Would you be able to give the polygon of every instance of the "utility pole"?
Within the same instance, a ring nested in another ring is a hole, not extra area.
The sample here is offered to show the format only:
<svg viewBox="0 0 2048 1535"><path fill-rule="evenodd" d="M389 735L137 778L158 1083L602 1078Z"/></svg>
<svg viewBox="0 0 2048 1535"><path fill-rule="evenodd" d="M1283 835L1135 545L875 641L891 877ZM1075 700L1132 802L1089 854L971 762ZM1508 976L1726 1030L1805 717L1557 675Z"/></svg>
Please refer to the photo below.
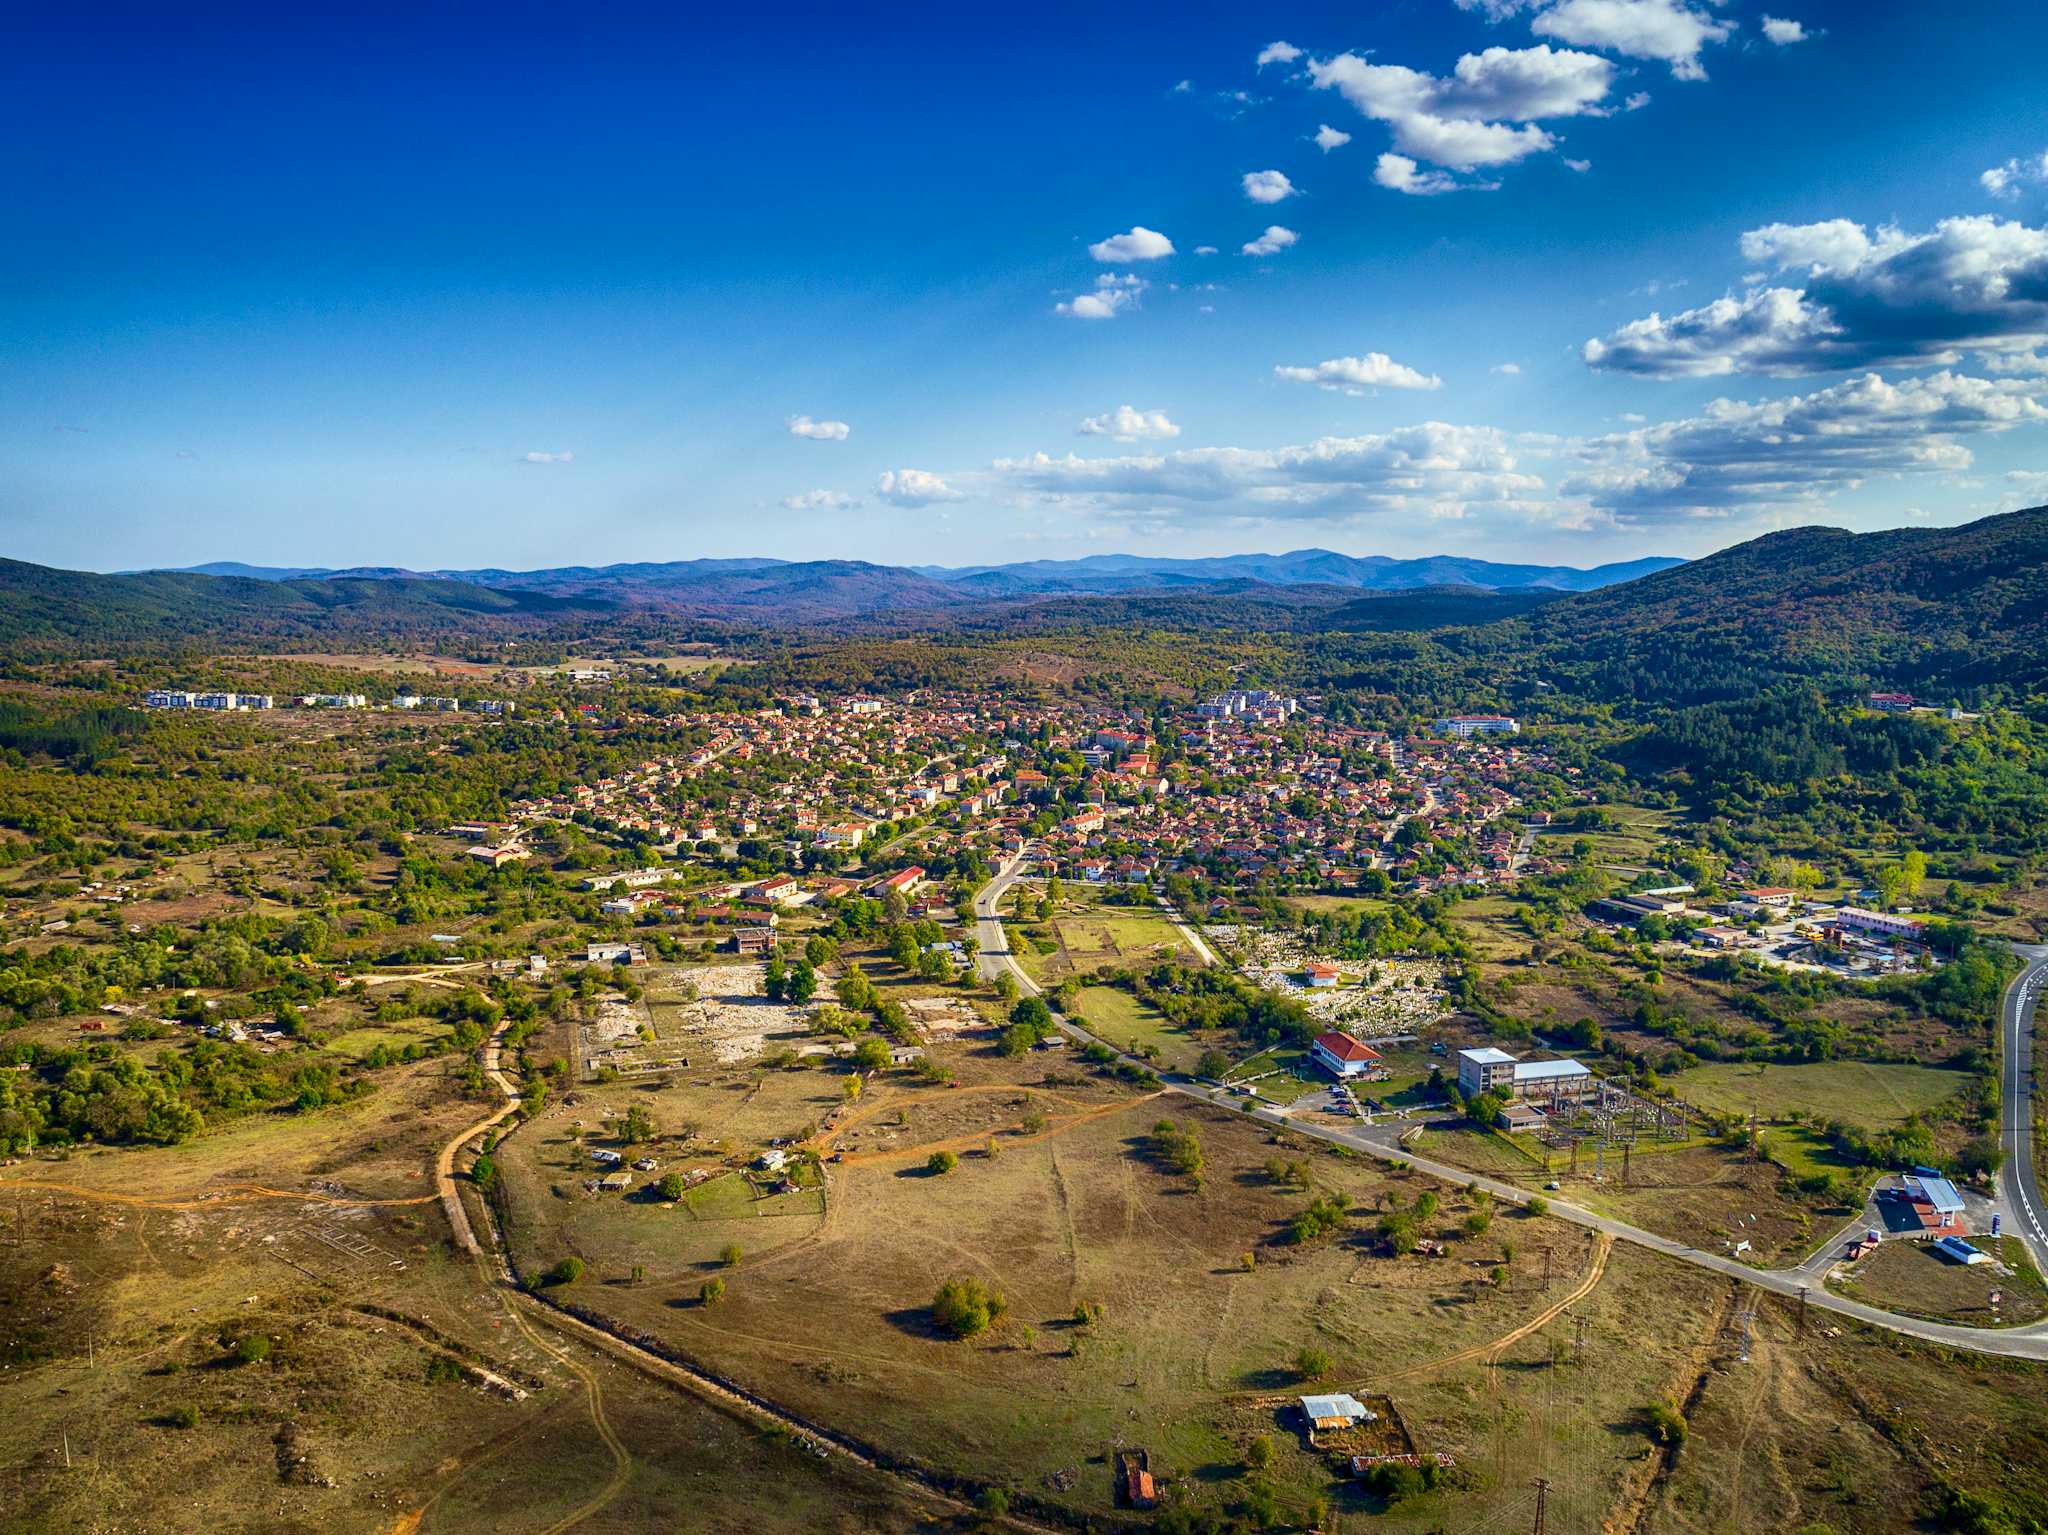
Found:
<svg viewBox="0 0 2048 1535"><path fill-rule="evenodd" d="M1797 1317L1797 1332L1800 1337L1804 1337L1807 1330L1807 1307L1809 1287L1802 1285L1799 1291Z"/></svg>
<svg viewBox="0 0 2048 1535"><path fill-rule="evenodd" d="M1622 1148L1622 1165L1620 1182L1623 1187L1629 1186L1630 1163L1632 1142L1624 1142Z"/></svg>
<svg viewBox="0 0 2048 1535"><path fill-rule="evenodd" d="M1532 1479L1532 1484L1536 1491L1536 1499L1533 1531L1533 1535L1547 1535L1547 1491L1550 1484L1547 1479L1539 1476Z"/></svg>

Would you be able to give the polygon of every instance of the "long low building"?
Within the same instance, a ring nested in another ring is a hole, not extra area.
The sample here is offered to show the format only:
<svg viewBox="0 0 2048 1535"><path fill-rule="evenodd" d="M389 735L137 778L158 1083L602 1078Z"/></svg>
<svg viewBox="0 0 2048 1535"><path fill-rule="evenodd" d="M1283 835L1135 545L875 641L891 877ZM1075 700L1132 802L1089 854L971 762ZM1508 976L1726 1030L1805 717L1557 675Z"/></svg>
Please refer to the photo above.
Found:
<svg viewBox="0 0 2048 1535"><path fill-rule="evenodd" d="M1594 1079L1590 1069L1575 1059L1524 1061L1497 1047L1488 1046L1458 1051L1459 1088L1469 1098L1488 1092L1500 1092L1514 1099L1554 1100L1584 1097L1591 1089Z"/></svg>

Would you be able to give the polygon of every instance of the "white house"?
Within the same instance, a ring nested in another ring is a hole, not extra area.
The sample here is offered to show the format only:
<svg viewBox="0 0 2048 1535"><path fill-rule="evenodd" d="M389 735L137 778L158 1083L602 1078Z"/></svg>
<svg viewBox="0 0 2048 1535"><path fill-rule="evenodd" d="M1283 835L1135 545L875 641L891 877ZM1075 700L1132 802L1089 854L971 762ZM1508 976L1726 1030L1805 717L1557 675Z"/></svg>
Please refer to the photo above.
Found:
<svg viewBox="0 0 2048 1535"><path fill-rule="evenodd" d="M1377 1051L1345 1032L1330 1031L1318 1036L1311 1045L1310 1056L1315 1063L1342 1081L1367 1072L1381 1059Z"/></svg>
<svg viewBox="0 0 2048 1535"><path fill-rule="evenodd" d="M1507 1052L1491 1046L1458 1051L1458 1078L1460 1090L1468 1098L1499 1088L1511 1091L1514 1078L1515 1058Z"/></svg>

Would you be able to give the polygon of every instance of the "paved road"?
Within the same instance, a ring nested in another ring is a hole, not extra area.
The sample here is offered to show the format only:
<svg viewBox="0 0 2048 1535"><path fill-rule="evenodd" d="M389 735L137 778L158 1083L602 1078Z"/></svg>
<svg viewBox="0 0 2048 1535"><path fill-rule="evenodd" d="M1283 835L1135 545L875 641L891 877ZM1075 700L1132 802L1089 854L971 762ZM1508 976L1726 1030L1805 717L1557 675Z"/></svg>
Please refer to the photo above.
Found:
<svg viewBox="0 0 2048 1535"><path fill-rule="evenodd" d="M2003 1158L1998 1179L1999 1200L2012 1232L2026 1243L2038 1268L2048 1273L2048 1203L2044 1203L2035 1171L2032 1098L2034 1067L2032 1032L2037 1003L2048 988L2048 946L2018 949L2028 966L2006 992L2001 1011L2000 1041L2003 1060L2001 1107L2001 1147Z"/></svg>
<svg viewBox="0 0 2048 1535"><path fill-rule="evenodd" d="M2048 1361L2048 1323L2008 1329L1983 1329L1928 1322L1891 1313L1827 1291L1815 1271L1819 1253L1793 1269L1765 1270L1667 1238L1545 1194L1548 1214L1786 1297L1805 1295L1811 1307L1923 1340L1977 1353ZM1397 1126L1351 1127L1297 1123L1273 1106L1253 1106L1223 1089L1176 1074L1161 1077L1166 1089L1241 1113L1268 1125L1317 1138L1385 1161L1398 1159L1447 1182L1483 1188L1502 1203L1521 1205L1534 1196L1527 1190L1413 1153L1388 1134ZM982 936L981 973L992 976L1008 968L1026 996L1040 990L1015 962L993 914L1002 895L1015 883L1029 850L1004 866L975 899ZM2041 952L2013 984L2004 1002L2008 1041L2015 1030L2029 1030L2033 1003L2048 982L2048 951ZM2028 1087L2018 1120L2007 1117L2008 1134L2025 1127L2019 1156L2008 1155L2007 1168L2019 1162L2031 1191L2031 1111ZM1063 1016L1054 1014L1062 1031L1074 1039L1116 1049ZM2032 1193L2032 1210L2048 1224L2048 1208ZM1118 1051L1120 1057L1149 1070L1151 1065ZM2012 1071L2007 1077L2027 1079L2026 1072Z"/></svg>

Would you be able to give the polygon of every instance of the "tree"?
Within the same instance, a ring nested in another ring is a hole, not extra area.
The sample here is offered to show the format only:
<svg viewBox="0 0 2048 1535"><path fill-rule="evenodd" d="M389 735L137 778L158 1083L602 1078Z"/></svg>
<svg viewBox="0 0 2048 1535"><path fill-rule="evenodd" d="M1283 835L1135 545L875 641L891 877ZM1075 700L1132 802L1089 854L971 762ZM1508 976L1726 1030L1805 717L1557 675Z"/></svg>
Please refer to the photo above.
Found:
<svg viewBox="0 0 2048 1535"><path fill-rule="evenodd" d="M856 1069L864 1071L878 1071L886 1069L891 1065L892 1057L888 1043L877 1036L869 1035L861 1040L854 1051L853 1060Z"/></svg>
<svg viewBox="0 0 2048 1535"><path fill-rule="evenodd" d="M700 1285L699 1301L702 1306L713 1306L723 1301L727 1292L726 1282L721 1278L714 1277Z"/></svg>
<svg viewBox="0 0 2048 1535"><path fill-rule="evenodd" d="M793 968L785 987L785 997L790 1001L799 1005L808 1004L817 994L819 983L817 972L812 963L806 958L798 962Z"/></svg>
<svg viewBox="0 0 2048 1535"><path fill-rule="evenodd" d="M480 1188L488 1190L495 1181L497 1171L494 1159L488 1152L477 1156L471 1168L470 1175L473 1182Z"/></svg>
<svg viewBox="0 0 2048 1535"><path fill-rule="evenodd" d="M994 983L997 995L1005 1001L1013 1001L1019 994L1019 984L1014 974L1006 967L997 972Z"/></svg>
<svg viewBox="0 0 2048 1535"><path fill-rule="evenodd" d="M932 1302L931 1313L934 1325L958 1339L980 1334L1000 1319L1006 1309L1004 1298L976 1277L950 1279L941 1285Z"/></svg>
<svg viewBox="0 0 2048 1535"><path fill-rule="evenodd" d="M835 994L842 1005L857 1012L863 1012L872 1007L875 995L872 983L857 962L850 965L835 986Z"/></svg>
<svg viewBox="0 0 2048 1535"><path fill-rule="evenodd" d="M252 1334L240 1340L234 1353L238 1363L246 1365L263 1362L270 1357L272 1350L272 1342L267 1336Z"/></svg>
<svg viewBox="0 0 2048 1535"><path fill-rule="evenodd" d="M958 1165L957 1155L950 1150L938 1150L930 1154L926 1164L928 1173L935 1176L949 1173Z"/></svg>
<svg viewBox="0 0 2048 1535"><path fill-rule="evenodd" d="M743 1251L739 1244L733 1243L726 1246L721 1253L721 1262L728 1267L736 1267L742 1262Z"/></svg>
<svg viewBox="0 0 2048 1535"><path fill-rule="evenodd" d="M686 1191L684 1181L680 1174L671 1172L663 1176L657 1185L657 1191L664 1200L671 1202L679 1201Z"/></svg>
<svg viewBox="0 0 2048 1535"><path fill-rule="evenodd" d="M1276 1450L1272 1440L1268 1435L1260 1434L1255 1436L1247 1447L1245 1459L1246 1465L1252 1469L1261 1471L1270 1468L1276 1457Z"/></svg>
<svg viewBox="0 0 2048 1535"><path fill-rule="evenodd" d="M1298 1351L1294 1363L1297 1376L1304 1381L1316 1381L1327 1377L1334 1366L1328 1353L1320 1347L1306 1346Z"/></svg>
<svg viewBox="0 0 2048 1535"><path fill-rule="evenodd" d="M638 1144L652 1139L655 1132L651 1115L644 1105L637 1103L630 1106L622 1122L619 1132L621 1140L627 1144Z"/></svg>
<svg viewBox="0 0 2048 1535"><path fill-rule="evenodd" d="M1201 1055L1197 1064L1197 1073L1200 1077L1211 1080L1220 1080L1230 1068L1229 1058L1219 1051L1211 1049Z"/></svg>

